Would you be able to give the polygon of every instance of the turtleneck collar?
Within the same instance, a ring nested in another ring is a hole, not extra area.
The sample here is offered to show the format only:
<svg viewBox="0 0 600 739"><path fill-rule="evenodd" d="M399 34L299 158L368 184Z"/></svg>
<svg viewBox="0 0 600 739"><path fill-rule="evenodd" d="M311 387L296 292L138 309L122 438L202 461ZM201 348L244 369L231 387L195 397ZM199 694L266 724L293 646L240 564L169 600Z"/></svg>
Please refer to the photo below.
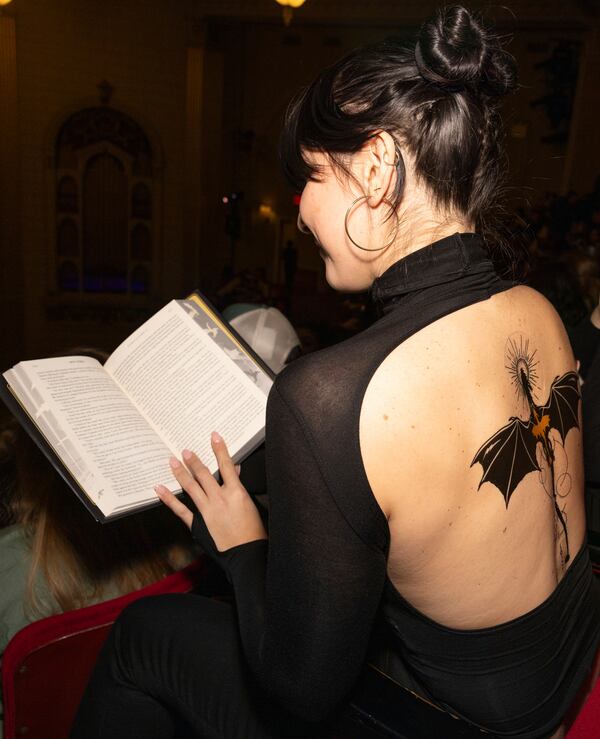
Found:
<svg viewBox="0 0 600 739"><path fill-rule="evenodd" d="M483 273L495 277L494 267L479 235L472 233L455 233L408 254L388 268L371 286L370 295L376 309L380 313L387 313L400 303L404 303L428 288L445 285L454 282L463 276Z"/></svg>

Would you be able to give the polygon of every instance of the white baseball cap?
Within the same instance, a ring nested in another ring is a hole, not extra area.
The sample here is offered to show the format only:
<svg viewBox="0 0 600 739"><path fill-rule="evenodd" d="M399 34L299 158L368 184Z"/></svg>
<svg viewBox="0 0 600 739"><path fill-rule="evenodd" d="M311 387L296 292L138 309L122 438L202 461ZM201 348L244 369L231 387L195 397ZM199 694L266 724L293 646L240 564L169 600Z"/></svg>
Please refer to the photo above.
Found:
<svg viewBox="0 0 600 739"><path fill-rule="evenodd" d="M288 319L277 308L244 303L238 303L227 307L223 312L223 316L271 369L276 374L280 372L289 360L294 349L300 349L301 345L300 339Z"/></svg>

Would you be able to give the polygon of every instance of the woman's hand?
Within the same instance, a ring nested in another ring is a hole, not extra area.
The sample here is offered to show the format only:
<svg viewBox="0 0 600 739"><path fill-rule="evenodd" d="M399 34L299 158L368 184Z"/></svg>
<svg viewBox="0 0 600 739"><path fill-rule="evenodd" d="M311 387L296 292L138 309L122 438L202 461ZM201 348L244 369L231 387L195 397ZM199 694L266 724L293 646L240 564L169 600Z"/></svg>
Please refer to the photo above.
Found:
<svg viewBox="0 0 600 739"><path fill-rule="evenodd" d="M207 528L217 548L221 552L244 543L268 537L257 509L249 495L239 480L238 472L228 452L225 442L216 432L211 435L211 443L223 481L222 486L218 483L208 469L192 451L184 450L182 454L185 466L174 457L169 462L174 475L183 490L187 492L203 518ZM191 529L194 513L163 485L157 485L155 490L159 498Z"/></svg>

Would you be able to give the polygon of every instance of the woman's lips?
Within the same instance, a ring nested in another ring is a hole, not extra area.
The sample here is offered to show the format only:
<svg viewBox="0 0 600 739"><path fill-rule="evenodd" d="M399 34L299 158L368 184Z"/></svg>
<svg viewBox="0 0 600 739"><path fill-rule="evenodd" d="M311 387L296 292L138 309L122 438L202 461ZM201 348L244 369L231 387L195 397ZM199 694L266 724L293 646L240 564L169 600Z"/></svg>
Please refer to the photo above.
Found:
<svg viewBox="0 0 600 739"><path fill-rule="evenodd" d="M316 247L317 247L319 254L322 259L326 259L328 255L326 250L325 250L320 242L316 236L314 238Z"/></svg>

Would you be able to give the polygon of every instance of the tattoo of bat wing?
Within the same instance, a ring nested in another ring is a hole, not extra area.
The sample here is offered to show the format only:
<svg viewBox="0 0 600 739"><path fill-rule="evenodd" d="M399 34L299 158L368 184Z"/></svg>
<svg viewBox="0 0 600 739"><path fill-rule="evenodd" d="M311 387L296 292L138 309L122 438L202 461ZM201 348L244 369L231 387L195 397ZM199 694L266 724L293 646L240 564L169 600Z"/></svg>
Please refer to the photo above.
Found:
<svg viewBox="0 0 600 739"><path fill-rule="evenodd" d="M542 413L548 415L550 419L550 427L556 429L560 434L564 445L568 431L573 428L579 428L578 407L580 396L579 383L577 374L571 371L555 379L551 385L548 403L542 407Z"/></svg>
<svg viewBox="0 0 600 739"><path fill-rule="evenodd" d="M525 422L516 417L512 417L507 425L502 428L482 445L476 454L471 464L481 463L483 470L483 475L479 484L478 490L484 482L489 482L495 485L503 495L507 506L513 492L524 476L530 472L540 470L536 457L536 448L537 440L531 432L531 421Z"/></svg>
<svg viewBox="0 0 600 739"><path fill-rule="evenodd" d="M564 443L568 431L572 428L579 428L578 413L578 405L580 398L579 384L577 374L571 371L555 379L551 386L547 404L541 407L534 405L529 394L529 399L532 415L527 423L516 417L511 418L510 422L485 442L476 454L471 464L480 463L484 471L479 487L485 482L491 482L502 492L507 506L513 492L525 475L532 471L540 470L536 456L536 444L541 441L540 432L535 432L540 423L559 432Z"/></svg>

